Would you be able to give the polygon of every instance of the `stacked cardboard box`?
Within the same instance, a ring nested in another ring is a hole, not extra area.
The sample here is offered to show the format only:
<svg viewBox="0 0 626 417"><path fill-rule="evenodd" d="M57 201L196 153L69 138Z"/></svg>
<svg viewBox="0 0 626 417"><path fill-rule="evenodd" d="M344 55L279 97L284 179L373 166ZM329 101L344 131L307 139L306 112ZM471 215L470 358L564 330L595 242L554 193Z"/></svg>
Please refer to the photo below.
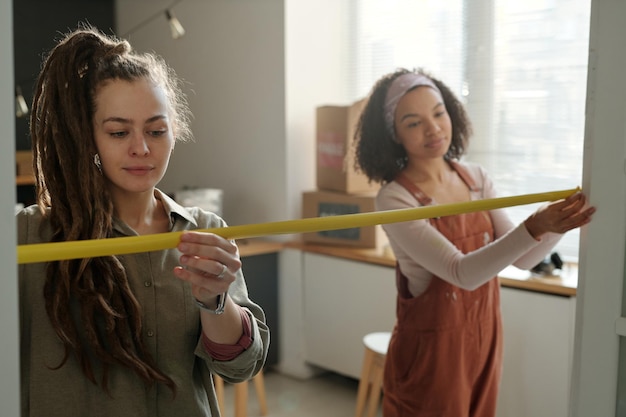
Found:
<svg viewBox="0 0 626 417"><path fill-rule="evenodd" d="M369 182L366 176L355 169L354 133L359 118L365 104L365 100L360 100L348 106L321 106L316 109L316 135L317 161L316 168L317 190L303 193L303 218L319 217L370 212L375 211L374 201L379 185ZM387 241L380 225L360 228L352 228L303 234L303 239L307 242L336 244L364 248L379 248Z"/></svg>
<svg viewBox="0 0 626 417"><path fill-rule="evenodd" d="M317 169L316 176L318 189L351 194L377 191L378 186L369 183L367 177L354 169L355 156L353 139L358 120L365 104L365 100L360 100L348 106L321 106L316 109L316 143Z"/></svg>

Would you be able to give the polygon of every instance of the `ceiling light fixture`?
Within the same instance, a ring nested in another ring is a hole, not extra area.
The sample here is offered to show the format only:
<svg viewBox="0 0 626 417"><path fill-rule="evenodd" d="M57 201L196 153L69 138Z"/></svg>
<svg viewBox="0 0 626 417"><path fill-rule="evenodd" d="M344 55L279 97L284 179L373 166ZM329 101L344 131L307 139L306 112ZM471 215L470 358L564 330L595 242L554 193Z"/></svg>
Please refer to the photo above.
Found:
<svg viewBox="0 0 626 417"><path fill-rule="evenodd" d="M24 97L20 86L15 86L15 101L16 117L19 118L25 117L29 113L29 109Z"/></svg>
<svg viewBox="0 0 626 417"><path fill-rule="evenodd" d="M165 13L167 19L170 27L171 33L173 39L178 39L185 35L185 30L178 19L174 15L168 8Z"/></svg>
<svg viewBox="0 0 626 417"><path fill-rule="evenodd" d="M172 39L178 39L185 35L185 30L179 20L175 16L172 11L172 7L183 0L177 0L165 9L162 9L157 12L136 25L120 37L123 38L128 38L128 36L136 32L141 28L142 28L156 19L164 15L167 21L170 28Z"/></svg>

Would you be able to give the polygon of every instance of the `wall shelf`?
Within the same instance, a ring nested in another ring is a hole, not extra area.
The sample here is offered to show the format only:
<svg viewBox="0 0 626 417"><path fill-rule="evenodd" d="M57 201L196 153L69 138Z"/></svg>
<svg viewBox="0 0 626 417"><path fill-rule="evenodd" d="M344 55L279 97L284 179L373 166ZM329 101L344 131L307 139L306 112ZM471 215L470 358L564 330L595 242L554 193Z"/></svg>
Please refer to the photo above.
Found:
<svg viewBox="0 0 626 417"><path fill-rule="evenodd" d="M16 184L17 186L24 185L33 185L35 184L35 180L34 176L30 175L20 175L16 176Z"/></svg>

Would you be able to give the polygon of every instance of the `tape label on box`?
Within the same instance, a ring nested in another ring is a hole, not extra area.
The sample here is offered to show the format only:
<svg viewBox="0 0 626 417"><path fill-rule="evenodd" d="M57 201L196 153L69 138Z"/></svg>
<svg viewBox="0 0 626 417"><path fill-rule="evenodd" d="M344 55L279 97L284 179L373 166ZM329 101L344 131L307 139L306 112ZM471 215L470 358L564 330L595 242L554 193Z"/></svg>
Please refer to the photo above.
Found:
<svg viewBox="0 0 626 417"><path fill-rule="evenodd" d="M317 146L317 152L318 164L320 167L333 169L342 171L343 167L345 155L345 136L334 132L324 132L319 135Z"/></svg>

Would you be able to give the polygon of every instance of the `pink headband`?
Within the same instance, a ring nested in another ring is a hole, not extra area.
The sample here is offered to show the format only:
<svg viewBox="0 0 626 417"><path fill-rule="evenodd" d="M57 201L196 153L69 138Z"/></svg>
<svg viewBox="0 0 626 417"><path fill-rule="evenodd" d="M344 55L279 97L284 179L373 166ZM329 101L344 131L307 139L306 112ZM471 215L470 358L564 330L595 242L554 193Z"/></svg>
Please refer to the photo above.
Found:
<svg viewBox="0 0 626 417"><path fill-rule="evenodd" d="M386 126L394 142L398 142L395 134L394 123L394 118L397 105L401 98L410 90L419 86L427 86L433 88L441 97L441 92L432 80L424 75L413 73L407 73L398 77L393 81L388 90L387 93L384 106L384 117Z"/></svg>

